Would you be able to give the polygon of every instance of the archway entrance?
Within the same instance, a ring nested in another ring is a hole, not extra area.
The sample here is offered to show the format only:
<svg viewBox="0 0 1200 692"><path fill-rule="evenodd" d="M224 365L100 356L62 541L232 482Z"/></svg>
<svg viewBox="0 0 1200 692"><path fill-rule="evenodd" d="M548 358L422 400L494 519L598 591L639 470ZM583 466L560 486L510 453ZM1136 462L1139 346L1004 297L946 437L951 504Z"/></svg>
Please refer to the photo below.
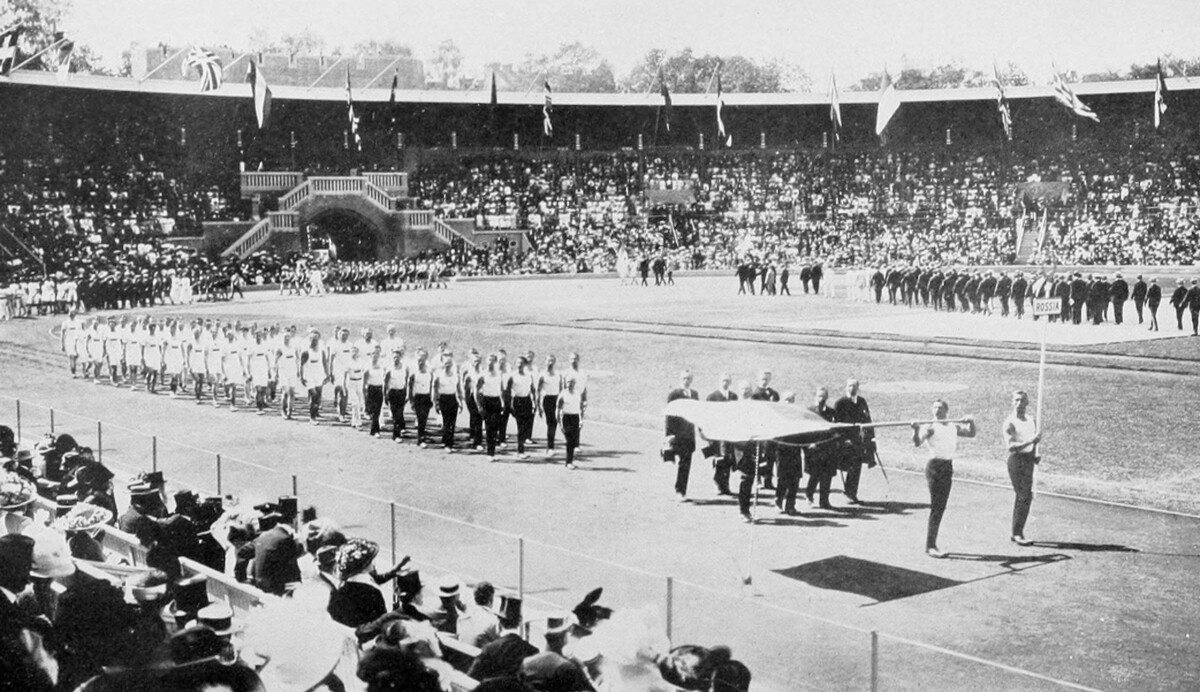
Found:
<svg viewBox="0 0 1200 692"><path fill-rule="evenodd" d="M376 230L366 219L354 212L341 209L334 209L320 212L308 223L310 250L330 249L330 255L341 261L372 261L377 259Z"/></svg>

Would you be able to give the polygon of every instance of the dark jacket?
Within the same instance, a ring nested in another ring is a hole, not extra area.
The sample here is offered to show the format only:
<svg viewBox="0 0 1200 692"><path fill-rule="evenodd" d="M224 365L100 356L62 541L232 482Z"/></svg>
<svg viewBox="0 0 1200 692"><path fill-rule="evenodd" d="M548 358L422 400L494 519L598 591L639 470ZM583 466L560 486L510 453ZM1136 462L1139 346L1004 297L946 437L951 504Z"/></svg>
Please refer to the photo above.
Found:
<svg viewBox="0 0 1200 692"><path fill-rule="evenodd" d="M254 556L252 568L252 577L254 585L266 592L276 594L284 594L287 584L301 581L301 574L296 560L304 554L303 546L299 543L290 527L281 524L258 536L254 541Z"/></svg>
<svg viewBox="0 0 1200 692"><path fill-rule="evenodd" d="M667 416L665 422L665 434L674 438L672 448L678 453L687 453L694 452L696 446L695 431L694 425L683 418L675 416ZM698 400L698 392L693 389L676 388L670 392L667 399L668 403L675 400L685 398Z"/></svg>

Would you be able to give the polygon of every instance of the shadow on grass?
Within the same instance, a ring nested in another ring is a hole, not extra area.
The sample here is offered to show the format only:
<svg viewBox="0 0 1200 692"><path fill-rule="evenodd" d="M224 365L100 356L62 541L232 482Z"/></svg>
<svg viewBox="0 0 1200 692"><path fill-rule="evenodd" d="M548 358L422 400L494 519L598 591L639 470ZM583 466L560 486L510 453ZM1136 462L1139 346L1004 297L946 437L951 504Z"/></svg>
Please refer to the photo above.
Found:
<svg viewBox="0 0 1200 692"><path fill-rule="evenodd" d="M1039 555L1015 555L981 554L954 552L946 552L943 559L960 561L983 562L993 562L1005 569L1014 571L1028 567L1070 560L1070 556L1060 553L1055 553Z"/></svg>
<svg viewBox="0 0 1200 692"><path fill-rule="evenodd" d="M1139 549L1117 544L1097 544L1074 542L1042 541L1034 541L1030 544L1035 547L1057 550L1072 550L1084 552L1113 552L1136 553L1141 552Z"/></svg>
<svg viewBox="0 0 1200 692"><path fill-rule="evenodd" d="M930 508L930 503L919 503L892 501L863 501L859 505L841 509L861 509L861 510L875 513L898 514L903 515L915 510L925 510Z"/></svg>
<svg viewBox="0 0 1200 692"><path fill-rule="evenodd" d="M817 588L841 591L865 597L879 603L923 594L959 585L963 582L928 573L862 559L840 555L784 569L774 570L777 574L806 583Z"/></svg>

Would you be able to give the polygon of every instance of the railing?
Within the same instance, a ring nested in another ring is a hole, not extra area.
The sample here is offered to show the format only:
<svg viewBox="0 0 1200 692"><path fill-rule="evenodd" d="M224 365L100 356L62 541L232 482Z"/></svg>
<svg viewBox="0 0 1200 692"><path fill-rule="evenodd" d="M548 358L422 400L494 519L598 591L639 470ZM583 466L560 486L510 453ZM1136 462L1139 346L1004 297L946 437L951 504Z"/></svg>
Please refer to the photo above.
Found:
<svg viewBox="0 0 1200 692"><path fill-rule="evenodd" d="M309 181L305 181L289 192L280 198L279 205L280 211L293 210L310 196L311 192L311 185Z"/></svg>
<svg viewBox="0 0 1200 692"><path fill-rule="evenodd" d="M236 256L245 257L263 245L270 237L273 231L270 216L260 220L238 239L221 253L222 257Z"/></svg>
<svg viewBox="0 0 1200 692"><path fill-rule="evenodd" d="M433 227L434 216L432 211L424 210L401 210L400 212L402 219L402 227L408 229L431 230Z"/></svg>
<svg viewBox="0 0 1200 692"><path fill-rule="evenodd" d="M408 192L408 174L403 172L365 172L364 177L372 184L389 193L399 193L400 196L407 196Z"/></svg>
<svg viewBox="0 0 1200 692"><path fill-rule="evenodd" d="M306 477L128 428L0 396L0 421L15 425L18 438L28 445L43 432L70 432L81 445L91 446L99 459L120 475L146 470L162 471L171 486L217 495L236 492L244 505L292 494L302 506L314 506L381 546L380 561L396 561L402 554L397 549L399 536L426 584L436 583L442 575L452 574L469 583L485 579L524 598L528 610L566 610L595 586L604 586L604 604L618 609L656 607L670 642L729 645L754 673L754 692L839 689L887 690L898 689L1054 690L1090 688L958 652L880 632L845 625L812 614L768 603L752 593L713 588L358 492ZM210 588L228 589L230 599L254 600L252 591L222 575L209 578ZM560 594L557 602L541 595Z"/></svg>
<svg viewBox="0 0 1200 692"><path fill-rule="evenodd" d="M298 232L300 222L298 213L289 211L283 212L268 212L267 216L274 231L283 233Z"/></svg>
<svg viewBox="0 0 1200 692"><path fill-rule="evenodd" d="M460 240L470 247L476 247L476 242L472 239L468 238L460 233L450 225L438 218L433 218L433 231L448 243L452 243L456 239Z"/></svg>
<svg viewBox="0 0 1200 692"><path fill-rule="evenodd" d="M251 172L244 172L240 174L241 193L271 192L291 189L303 182L303 174L299 172L270 172L255 171Z"/></svg>
<svg viewBox="0 0 1200 692"><path fill-rule="evenodd" d="M360 177L336 176L324 176L322 177L310 177L308 181L313 192L317 194L362 194L367 179Z"/></svg>
<svg viewBox="0 0 1200 692"><path fill-rule="evenodd" d="M388 212L394 211L396 207L396 201L382 189L370 182L367 182L364 187L365 195L369 200Z"/></svg>

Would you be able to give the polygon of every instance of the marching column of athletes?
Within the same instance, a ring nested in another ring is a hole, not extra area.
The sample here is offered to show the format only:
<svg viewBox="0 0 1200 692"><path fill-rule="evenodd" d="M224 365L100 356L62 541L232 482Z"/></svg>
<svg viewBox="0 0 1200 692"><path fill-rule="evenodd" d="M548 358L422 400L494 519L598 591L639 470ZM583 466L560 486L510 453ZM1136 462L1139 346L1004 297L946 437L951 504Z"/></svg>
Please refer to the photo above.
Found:
<svg viewBox="0 0 1200 692"><path fill-rule="evenodd" d="M561 428L566 468L574 469L587 402L587 375L580 368L580 355L571 352L566 367L560 368L554 355L547 356L539 369L533 351L517 356L514 366L503 349L486 355L473 348L460 363L444 342L431 352L417 347L412 356L392 325L381 340L368 327L352 342L349 329L336 327L329 341L312 327L299 336L297 328L173 319L157 322L147 317L81 318L72 311L60 327L60 344L72 376L155 394L162 390L174 397L233 411L245 406L264 416L275 408L284 419L294 419L298 399L307 401L308 421L317 426L325 418L400 444L410 436L420 448L439 444L448 454L459 449L457 434L461 413L465 412L467 445L474 451L484 451L493 462L509 442L509 418L515 420L515 456L530 459L536 418L545 420L545 457L555 457ZM441 418L439 439L430 434L430 414ZM415 430L409 435L407 409L411 409ZM326 390L331 390L332 400L322 414Z"/></svg>
<svg viewBox="0 0 1200 692"><path fill-rule="evenodd" d="M1078 272L1027 276L1022 272L980 271L895 266L868 271L853 272L851 289L859 300L913 307L923 306L942 311L991 315L1023 317L1030 302L1036 298L1060 298L1060 314L1048 316L1050 322L1099 325L1110 320L1117 325L1124 323L1126 304L1132 301L1139 325L1149 322L1149 331L1159 331L1158 311L1163 299L1163 290L1155 276L1148 280L1138 274L1131 285L1118 271L1110 279L1107 274ZM1193 336L1200 336L1200 280L1178 279L1168 302L1175 311L1177 330L1185 331L1184 314L1190 312Z"/></svg>
<svg viewBox="0 0 1200 692"><path fill-rule="evenodd" d="M807 410L826 421L847 427L803 444L775 440L752 443L710 442L700 451L713 468L713 482L719 495L736 495L742 521L754 524L755 489L774 492L774 504L782 515L798 515L796 503L803 474L809 477L803 492L809 506L833 510L829 497L833 478L841 473L844 497L853 505L866 504L857 497L863 468L880 464L869 405L861 393L858 379L847 379L843 395L830 406L828 389L818 386ZM911 423L913 445L927 453L925 473L930 499L925 546L926 554L934 558L947 557L938 545L939 530L952 487L953 465L959 438L975 438L977 430L973 416L948 419L949 403L940 398L933 401L931 420ZM1011 414L1001 423L1001 434L1008 452L1007 467L1014 494L1010 541L1021 546L1035 545L1023 535L1033 498L1033 469L1041 461L1037 450L1043 436L1033 418L1028 415L1029 397L1023 390L1013 391ZM676 463L674 491L679 502L687 502L692 459L704 434L685 418L667 415L662 460ZM710 402L729 402L744 399L798 404L793 392L778 393L772 386L772 371L760 371L756 386L744 380L734 391L729 373L720 374L716 388L704 398ZM679 385L668 393L667 403L681 399L700 400L690 369L681 371ZM734 472L739 479L736 492L729 485Z"/></svg>

